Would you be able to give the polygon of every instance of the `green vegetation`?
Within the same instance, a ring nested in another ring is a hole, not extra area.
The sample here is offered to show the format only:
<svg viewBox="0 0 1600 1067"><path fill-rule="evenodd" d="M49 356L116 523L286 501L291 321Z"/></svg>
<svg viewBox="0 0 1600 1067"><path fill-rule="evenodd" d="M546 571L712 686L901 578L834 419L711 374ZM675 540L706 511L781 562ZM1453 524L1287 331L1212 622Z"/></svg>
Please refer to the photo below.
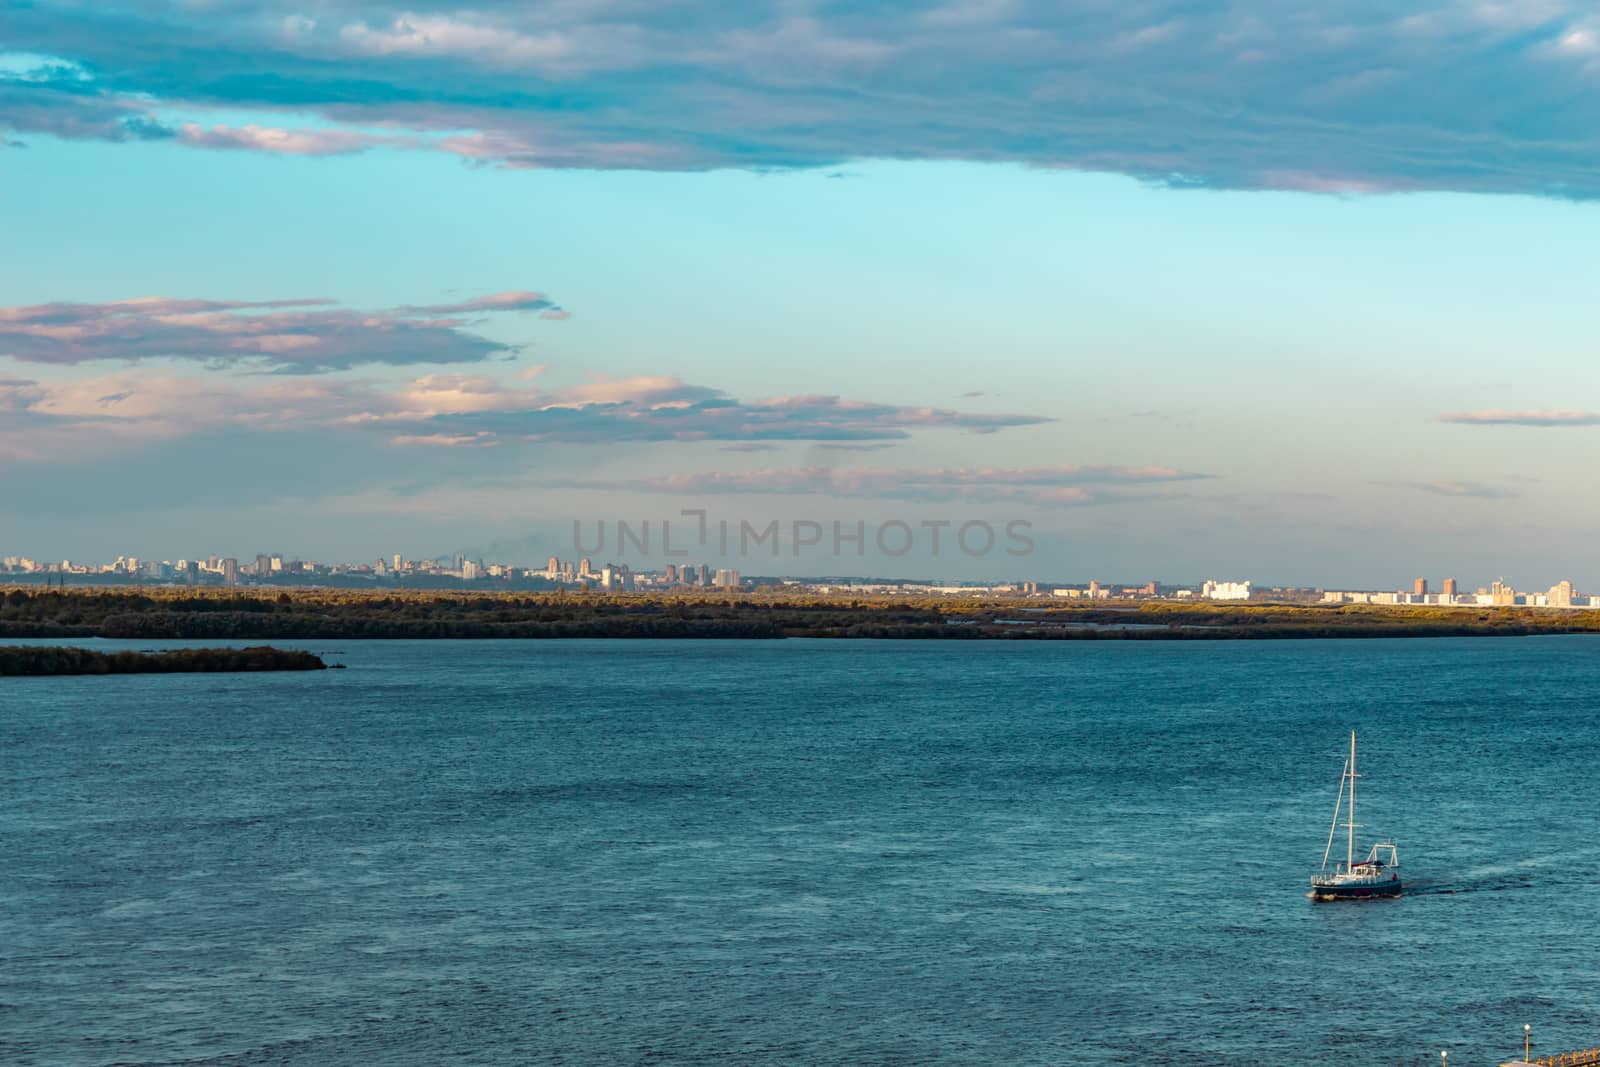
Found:
<svg viewBox="0 0 1600 1067"><path fill-rule="evenodd" d="M271 671L323 670L327 667L321 658L309 652L281 650L269 647L171 650L160 652L102 652L78 648L35 646L0 647L0 676Z"/></svg>
<svg viewBox="0 0 1600 1067"><path fill-rule="evenodd" d="M1600 612L1526 608L1462 609L1412 607L1148 602L1081 605L1015 598L840 597L772 590L739 595L717 592L610 594L405 591L293 590L262 592L88 588L44 591L20 587L0 590L0 637L262 640L409 638L568 638L572 637L775 638L787 637L1099 640L1187 640L1357 637L1500 636L1600 632Z"/></svg>

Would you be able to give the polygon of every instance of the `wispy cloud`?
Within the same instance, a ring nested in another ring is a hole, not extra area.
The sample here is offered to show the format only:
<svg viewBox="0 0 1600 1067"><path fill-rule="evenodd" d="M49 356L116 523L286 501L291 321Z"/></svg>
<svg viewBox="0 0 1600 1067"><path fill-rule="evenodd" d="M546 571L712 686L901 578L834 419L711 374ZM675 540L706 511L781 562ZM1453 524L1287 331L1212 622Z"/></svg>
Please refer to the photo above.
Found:
<svg viewBox="0 0 1600 1067"><path fill-rule="evenodd" d="M1505 488L1467 481L1442 480L1419 482L1382 482L1377 484L1431 494L1440 496L1492 500L1508 499L1514 497L1515 493Z"/></svg>
<svg viewBox="0 0 1600 1067"><path fill-rule="evenodd" d="M489 312L542 310L554 306L542 294L512 291L457 303L367 311L332 307L333 301L324 298L263 301L228 301L155 297L100 303L58 303L0 308L0 355L31 363L62 365L161 358L199 361L212 366L246 364L281 372L318 372L372 364L468 363L509 352L509 347L471 332L469 315Z"/></svg>
<svg viewBox="0 0 1600 1067"><path fill-rule="evenodd" d="M991 467L918 469L809 467L705 472L608 483L582 480L559 483L568 487L694 494L780 494L938 502L960 501L975 503L1014 502L1045 506L1080 505L1147 495L1181 483L1207 480L1210 475L1162 466L1061 465L1024 468Z"/></svg>
<svg viewBox="0 0 1600 1067"><path fill-rule="evenodd" d="M7 13L7 44L34 58L0 65L0 131L113 141L163 139L186 146L335 156L379 146L443 152L485 166L673 169L820 166L867 158L992 160L1120 172L1171 184L1349 193L1425 188L1600 196L1600 151L1591 134L1600 119L1600 20L1568 0L1465 2L1410 8L1343 0L1307 7L1152 0L1135 4L1049 4L1034 0L959 0L918 5L795 7L690 0L381 8L356 0L328 0L309 9L264 0L240 5L22 5Z"/></svg>
<svg viewBox="0 0 1600 1067"><path fill-rule="evenodd" d="M1444 414L1438 417L1439 421L1450 423L1473 425L1511 425L1535 427L1567 427L1600 425L1600 412L1580 410L1511 410L1489 409L1476 411Z"/></svg>
<svg viewBox="0 0 1600 1067"><path fill-rule="evenodd" d="M917 430L954 430L982 434L1054 421L1046 417L1015 413L983 413L852 400L830 395L779 397L756 401L740 401L715 388L690 384L673 377L644 377L604 380L548 391L530 390L480 410L439 414L430 419L425 432L534 441L601 442L640 441L807 442L861 442L902 440Z"/></svg>

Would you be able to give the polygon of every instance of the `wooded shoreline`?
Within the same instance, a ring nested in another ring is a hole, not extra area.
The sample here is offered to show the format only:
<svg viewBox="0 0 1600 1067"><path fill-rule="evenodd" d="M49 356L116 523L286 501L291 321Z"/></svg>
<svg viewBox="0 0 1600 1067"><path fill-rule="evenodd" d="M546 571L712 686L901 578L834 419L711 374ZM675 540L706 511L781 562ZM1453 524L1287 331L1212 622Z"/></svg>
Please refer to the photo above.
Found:
<svg viewBox="0 0 1600 1067"><path fill-rule="evenodd" d="M0 638L83 638L240 640L671 638L768 639L788 638L992 640L1202 640L1496 636L1600 633L1600 612L1531 608L1448 608L1352 605L1174 603L1157 601L1064 605L1018 598L845 597L782 593L611 594L308 590L263 591L166 589L133 591L112 588L51 590L0 587Z"/></svg>

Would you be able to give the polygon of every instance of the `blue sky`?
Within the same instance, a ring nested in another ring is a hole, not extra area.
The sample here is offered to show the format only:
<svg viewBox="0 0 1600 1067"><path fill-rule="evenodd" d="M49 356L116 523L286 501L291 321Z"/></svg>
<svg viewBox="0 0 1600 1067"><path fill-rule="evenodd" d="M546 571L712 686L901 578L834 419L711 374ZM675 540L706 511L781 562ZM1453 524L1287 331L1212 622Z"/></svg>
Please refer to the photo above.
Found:
<svg viewBox="0 0 1600 1067"><path fill-rule="evenodd" d="M0 553L53 557L283 553L330 559L475 548L523 561L571 554L572 520L660 518L694 506L738 520L1027 521L1039 547L1025 559L934 557L745 559L745 571L1189 581L1212 575L1301 584L1392 586L1414 575L1600 585L1588 472L1600 424L1592 361L1600 25L1578 5L1229 4L708 5L574 0L555 4L401 9L370 4L12 5L0 24L0 495Z"/></svg>

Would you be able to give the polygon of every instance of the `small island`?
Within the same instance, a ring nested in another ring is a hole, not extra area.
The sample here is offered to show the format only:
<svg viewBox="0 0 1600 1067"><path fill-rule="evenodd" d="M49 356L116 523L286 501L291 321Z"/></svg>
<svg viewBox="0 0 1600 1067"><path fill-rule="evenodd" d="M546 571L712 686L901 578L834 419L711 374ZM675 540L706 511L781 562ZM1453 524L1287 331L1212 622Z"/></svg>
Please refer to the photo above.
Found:
<svg viewBox="0 0 1600 1067"><path fill-rule="evenodd" d="M267 646L240 649L220 648L186 649L152 652L130 651L104 652L72 647L50 646L0 646L0 676L39 676L168 673L281 671L324 670L328 666L319 656L307 651L282 650Z"/></svg>

